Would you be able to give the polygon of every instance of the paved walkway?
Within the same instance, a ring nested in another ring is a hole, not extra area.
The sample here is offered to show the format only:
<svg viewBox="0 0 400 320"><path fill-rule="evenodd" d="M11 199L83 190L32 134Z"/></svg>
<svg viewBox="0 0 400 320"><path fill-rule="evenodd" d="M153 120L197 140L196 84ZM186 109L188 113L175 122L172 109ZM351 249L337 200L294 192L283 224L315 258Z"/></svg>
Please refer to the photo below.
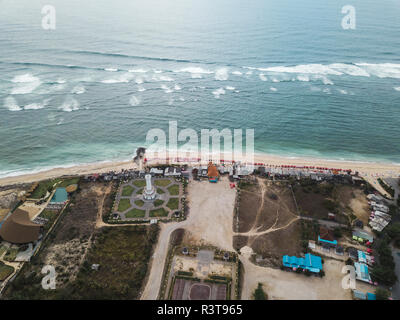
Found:
<svg viewBox="0 0 400 320"><path fill-rule="evenodd" d="M120 201L124 199L128 199L131 206L127 209L123 211L118 211L118 205L117 206L117 210L115 212L119 214L122 220L127 220L148 218L152 218L151 211L158 209L164 209L168 214L165 216L158 216L153 218L162 219L167 219L171 217L174 211L182 211L182 204L180 200L183 193L183 189L182 184L178 182L171 178L152 178L154 187L158 190L163 191L156 194L156 199L151 201L147 201L143 200L142 194L141 190L145 187L135 185L134 182L137 181L145 181L141 179L139 180L132 180L126 183L121 184L116 197L116 203L119 204ZM125 217L133 209L144 211L144 215L139 217ZM178 208L173 210L167 207L169 200L174 198L178 199ZM175 185L179 186L179 195L171 195L168 189ZM123 189L128 186L133 188L132 194L128 196L122 196ZM162 186L156 185L156 180L169 180L171 183L166 186ZM163 203L155 207L154 202L158 200L164 201ZM142 206L136 203L140 201L139 200L143 202Z"/></svg>

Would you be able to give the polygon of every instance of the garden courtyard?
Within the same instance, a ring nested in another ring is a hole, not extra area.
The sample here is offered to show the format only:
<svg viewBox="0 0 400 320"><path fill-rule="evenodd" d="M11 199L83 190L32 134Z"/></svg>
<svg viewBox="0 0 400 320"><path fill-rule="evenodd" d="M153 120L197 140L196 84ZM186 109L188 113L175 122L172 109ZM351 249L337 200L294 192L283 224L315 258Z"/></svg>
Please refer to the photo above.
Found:
<svg viewBox="0 0 400 320"><path fill-rule="evenodd" d="M182 211L182 204L180 200L183 192L181 183L172 178L156 178L152 177L152 183L156 190L156 198L153 200L144 200L142 194L147 182L143 179L137 179L121 184L116 196L114 212L120 216L121 220L136 220L152 218L163 219L169 219L175 211Z"/></svg>

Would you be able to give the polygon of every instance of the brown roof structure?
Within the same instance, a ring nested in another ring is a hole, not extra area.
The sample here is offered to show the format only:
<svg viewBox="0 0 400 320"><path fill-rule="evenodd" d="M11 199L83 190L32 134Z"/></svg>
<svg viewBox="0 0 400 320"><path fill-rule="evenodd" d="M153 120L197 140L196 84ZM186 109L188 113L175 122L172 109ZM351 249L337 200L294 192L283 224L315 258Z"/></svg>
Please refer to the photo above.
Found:
<svg viewBox="0 0 400 320"><path fill-rule="evenodd" d="M330 241L334 241L335 239L332 231L329 229L321 226L320 229L319 234L321 239Z"/></svg>
<svg viewBox="0 0 400 320"><path fill-rule="evenodd" d="M208 165L208 174L207 174L209 178L219 177L219 173L217 167L210 162Z"/></svg>
<svg viewBox="0 0 400 320"><path fill-rule="evenodd" d="M32 222L29 217L29 213L21 209L16 209L7 219L0 228L0 235L2 239L6 241L11 243L20 244L32 242L36 241L39 237L40 229L42 225Z"/></svg>

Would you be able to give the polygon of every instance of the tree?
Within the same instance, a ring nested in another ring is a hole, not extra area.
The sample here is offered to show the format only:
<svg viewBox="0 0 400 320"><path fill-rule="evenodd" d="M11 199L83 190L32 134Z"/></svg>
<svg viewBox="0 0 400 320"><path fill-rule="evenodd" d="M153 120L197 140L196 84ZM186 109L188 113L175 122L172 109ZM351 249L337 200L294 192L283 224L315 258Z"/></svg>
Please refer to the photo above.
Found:
<svg viewBox="0 0 400 320"><path fill-rule="evenodd" d="M265 293L263 289L263 285L260 283L258 283L258 287L255 290L253 294L254 301L255 300L267 300L268 298L267 294Z"/></svg>
<svg viewBox="0 0 400 320"><path fill-rule="evenodd" d="M382 288L377 288L375 292L376 298L378 300L388 300L388 299L390 296L391 295L389 291Z"/></svg>

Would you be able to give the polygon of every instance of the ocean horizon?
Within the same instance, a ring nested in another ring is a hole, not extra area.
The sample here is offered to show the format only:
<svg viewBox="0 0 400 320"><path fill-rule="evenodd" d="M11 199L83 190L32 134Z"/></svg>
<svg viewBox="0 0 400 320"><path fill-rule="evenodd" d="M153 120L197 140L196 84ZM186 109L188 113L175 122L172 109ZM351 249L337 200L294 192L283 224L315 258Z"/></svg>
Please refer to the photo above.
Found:
<svg viewBox="0 0 400 320"><path fill-rule="evenodd" d="M177 121L179 130L191 128L198 132L202 129L255 129L255 152L275 156L343 161L400 164L400 37L400 3L395 1L353 1L357 16L356 30L345 30L341 27L343 0L324 3L316 0L250 1L158 1L88 1L83 4L76 0L67 1L53 0L57 21L55 30L44 30L41 25L43 15L40 11L47 1L14 1L2 0L0 6L0 178L61 167L108 161L123 161L131 159L137 147L145 146L146 133L152 128L167 130L169 121Z"/></svg>

